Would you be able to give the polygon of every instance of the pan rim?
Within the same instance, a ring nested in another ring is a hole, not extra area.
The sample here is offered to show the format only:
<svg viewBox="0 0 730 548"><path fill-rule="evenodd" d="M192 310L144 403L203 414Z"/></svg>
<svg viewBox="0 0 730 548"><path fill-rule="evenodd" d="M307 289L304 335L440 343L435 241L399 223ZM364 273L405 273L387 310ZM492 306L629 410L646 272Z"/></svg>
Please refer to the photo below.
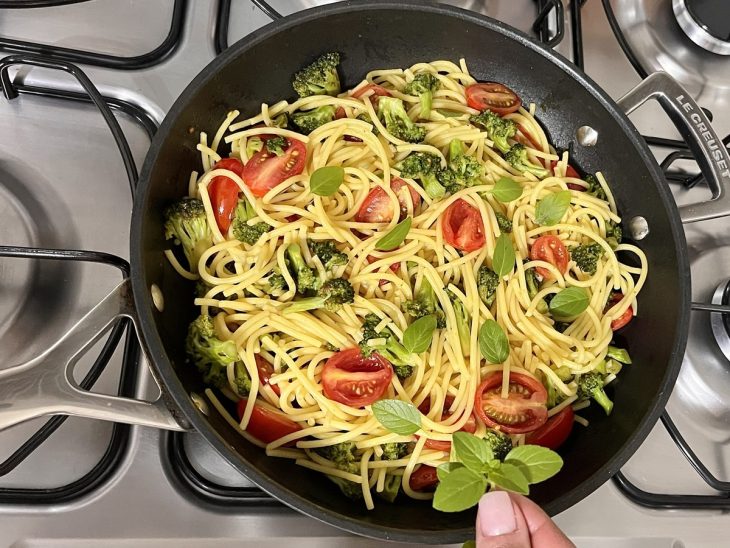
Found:
<svg viewBox="0 0 730 548"><path fill-rule="evenodd" d="M232 449L219 432L213 429L191 402L166 353L153 316L153 306L143 265L142 228L150 189L149 178L160 150L177 118L199 89L219 72L221 68L255 45L289 28L332 15L355 11L364 12L376 10L417 10L448 17L453 17L487 28L528 48L556 65L592 95L613 117L648 169L668 217L675 245L679 284L680 304L676 330L679 335L674 341L663 379L650 405L650 410L626 442L602 468L576 487L542 507L552 516L572 506L600 487L615 474L636 451L656 423L668 400L680 369L688 332L690 303L689 262L685 237L676 204L663 180L663 176L655 159L640 134L617 104L587 75L552 51L525 34L497 20L453 6L426 4L412 0L366 0L344 2L304 10L268 24L238 41L211 61L188 85L171 107L153 140L144 163L134 204L130 234L130 252L134 301L140 321L140 337L151 367L157 371L172 399L198 432L210 434L205 437L221 455L264 490L285 504L304 514L346 531L375 539L427 543L451 543L474 537L474 527L439 531L417 531L370 524L323 507L291 491L260 472Z"/></svg>

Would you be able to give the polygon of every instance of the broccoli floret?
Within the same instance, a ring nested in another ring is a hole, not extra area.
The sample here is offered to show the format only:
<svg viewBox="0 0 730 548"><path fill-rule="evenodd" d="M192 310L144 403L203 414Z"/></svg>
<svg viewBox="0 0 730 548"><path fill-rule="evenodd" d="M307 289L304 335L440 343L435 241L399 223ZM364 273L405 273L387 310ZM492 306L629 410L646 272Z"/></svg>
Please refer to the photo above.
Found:
<svg viewBox="0 0 730 548"><path fill-rule="evenodd" d="M334 278L330 280L325 281L317 291L317 296L302 299L295 301L284 310L284 314L288 314L322 308L332 312L339 310L343 305L353 303L355 293L350 283L345 278Z"/></svg>
<svg viewBox="0 0 730 548"><path fill-rule="evenodd" d="M326 95L335 96L339 94L341 90L339 77L337 72L337 68L340 62L340 54L336 52L330 52L322 55L313 62L296 73L293 78L292 85L297 94L301 97L306 97L314 95Z"/></svg>
<svg viewBox="0 0 730 548"><path fill-rule="evenodd" d="M606 240L610 247L615 250L618 245L622 242L623 232L620 224L615 223L612 221L608 221L606 224Z"/></svg>
<svg viewBox="0 0 730 548"><path fill-rule="evenodd" d="M387 443L382 446L383 452L383 459L390 460L397 460L402 458L408 454L408 444L404 442L394 442L392 443Z"/></svg>
<svg viewBox="0 0 730 548"><path fill-rule="evenodd" d="M586 190L587 193L594 196L599 199L603 200L607 200L606 194L603 188L600 184L595 176L590 174L585 177L585 181L588 183L588 187Z"/></svg>
<svg viewBox="0 0 730 548"><path fill-rule="evenodd" d="M253 136L248 139L246 143L246 154L249 159L255 154L263 149L264 143L263 139L257 136Z"/></svg>
<svg viewBox="0 0 730 548"><path fill-rule="evenodd" d="M273 228L265 222L260 222L248 225L248 221L256 216L255 211L246 198L241 198L238 202L232 224L233 235L237 239L244 242L249 245L255 245L262 235L270 231Z"/></svg>
<svg viewBox="0 0 730 548"><path fill-rule="evenodd" d="M329 475L327 477L338 486L342 493L348 498L352 500L358 501L363 499L362 487L361 484L350 481L346 479Z"/></svg>
<svg viewBox="0 0 730 548"><path fill-rule="evenodd" d="M398 98L383 96L378 99L378 115L383 121L386 128L393 136L406 142L417 143L422 141L425 137L426 133L425 129L415 124L409 117L406 111L402 100Z"/></svg>
<svg viewBox="0 0 730 548"><path fill-rule="evenodd" d="M632 362L631 358L627 350L623 349L613 346L609 345L607 351L607 357L617 361L624 364L631 364Z"/></svg>
<svg viewBox="0 0 730 548"><path fill-rule="evenodd" d="M497 222L499 228L502 233L511 233L513 228L512 221L503 214L501 212L495 211L495 215Z"/></svg>
<svg viewBox="0 0 730 548"><path fill-rule="evenodd" d="M601 374L594 372L590 372L580 376L577 380L578 386L578 394L580 398L592 398L603 408L608 416L613 408L613 403L608 397L604 391L604 380Z"/></svg>
<svg viewBox="0 0 730 548"><path fill-rule="evenodd" d="M274 296L278 295L287 290L288 286L284 277L277 269L275 271L256 285L267 294Z"/></svg>
<svg viewBox="0 0 730 548"><path fill-rule="evenodd" d="M235 389L239 396L244 397L249 396L251 389L251 378L243 362L237 361L234 366L235 376Z"/></svg>
<svg viewBox="0 0 730 548"><path fill-rule="evenodd" d="M603 247L597 243L593 243L589 244L584 244L570 248L570 254L573 261L575 261L579 269L584 272L590 274L595 274L598 261L604 252Z"/></svg>
<svg viewBox="0 0 730 548"><path fill-rule="evenodd" d="M437 175L439 181L449 192L454 193L466 187L470 187L477 183L479 178L483 173L483 167L475 158L465 155L463 144L458 138L451 141L449 148L449 164L447 170L441 170Z"/></svg>
<svg viewBox="0 0 730 548"><path fill-rule="evenodd" d="M289 123L288 115L286 113L282 113L271 120L272 122L272 126L278 128L287 128Z"/></svg>
<svg viewBox="0 0 730 548"><path fill-rule="evenodd" d="M489 110L485 110L479 114L471 116L469 122L486 130L490 138L498 149L503 153L508 153L510 146L507 140L516 136L517 128L515 123L509 119L503 118Z"/></svg>
<svg viewBox="0 0 730 548"><path fill-rule="evenodd" d="M559 404L565 397L563 393L559 390L547 375L543 375L544 380L543 385L545 386L547 393L547 406L549 410Z"/></svg>
<svg viewBox="0 0 730 548"><path fill-rule="evenodd" d="M400 489L402 480L402 476L393 474L386 474L383 491L376 494L381 498L391 503L394 501Z"/></svg>
<svg viewBox="0 0 730 548"><path fill-rule="evenodd" d="M525 278L529 296L532 301L539 291L539 283L535 269L531 268L525 270ZM542 298L536 307L536 310L540 313L545 315L548 311L548 303Z"/></svg>
<svg viewBox="0 0 730 548"><path fill-rule="evenodd" d="M362 354L368 356L374 351L378 352L392 364L397 376L402 380L410 376L413 372L413 367L411 364L413 357L397 339L391 330L385 326L379 333L375 329L381 320L377 315L371 313L365 317L362 327L362 339L359 344ZM372 345L368 343L372 340L384 339L384 343Z"/></svg>
<svg viewBox="0 0 730 548"><path fill-rule="evenodd" d="M456 326L459 337L462 353L465 356L469 356L471 346L470 323L470 317L461 300L452 292L447 290L447 293L451 301L454 311L456 319Z"/></svg>
<svg viewBox="0 0 730 548"><path fill-rule="evenodd" d="M425 72L416 74L413 80L405 86L404 93L411 95L418 95L420 100L420 117L429 119L432 103L433 93L439 89L440 85L440 81L433 73Z"/></svg>
<svg viewBox="0 0 730 548"><path fill-rule="evenodd" d="M484 440L490 448L495 459L504 460L507 454L511 451L513 446L510 437L494 430L487 430L485 434Z"/></svg>
<svg viewBox="0 0 730 548"><path fill-rule="evenodd" d="M316 450L320 455L333 463L340 470L351 473L359 474L359 459L355 453L356 448L354 442L346 441L333 445L320 448Z"/></svg>
<svg viewBox="0 0 730 548"><path fill-rule="evenodd" d="M195 285L195 296L200 298L204 298L209 290L213 287L209 285L201 279L199 279Z"/></svg>
<svg viewBox="0 0 730 548"><path fill-rule="evenodd" d="M238 357L235 343L231 341L222 341L216 337L212 319L207 315L201 315L189 325L185 347L188 357L203 375L204 383L220 388L227 385L227 376L226 369L229 364L236 361Z"/></svg>
<svg viewBox="0 0 730 548"><path fill-rule="evenodd" d="M357 119L368 123L372 126L371 131L376 135L380 134L377 128L373 123L371 118L370 117L367 113L361 113L355 118Z"/></svg>
<svg viewBox="0 0 730 548"><path fill-rule="evenodd" d="M301 131L301 133L308 134L321 126L334 120L336 110L334 106L328 105L324 105L311 110L292 113L292 121Z"/></svg>
<svg viewBox="0 0 730 548"><path fill-rule="evenodd" d="M319 286L319 280L313 269L306 264L302 255L300 245L293 243L286 248L286 253L290 268L293 270L296 281L296 286L297 292L303 295L317 290Z"/></svg>
<svg viewBox="0 0 730 548"><path fill-rule="evenodd" d="M338 266L346 265L348 261L347 255L336 248L332 240L308 240L308 245L312 253L318 257L327 270L331 270Z"/></svg>
<svg viewBox="0 0 730 548"><path fill-rule="evenodd" d="M183 251L191 270L197 270L199 259L203 252L212 246L212 234L207 222L205 210L202 200L193 198L184 198L165 208L164 214L165 222L164 226L166 239L174 239L182 245Z"/></svg>
<svg viewBox="0 0 730 548"><path fill-rule="evenodd" d="M428 280L423 278L420 288L414 299L410 301L405 301L402 305L403 311L416 319L432 314L436 316L438 328L446 328L446 323L444 314L441 309L435 293Z"/></svg>
<svg viewBox="0 0 730 548"><path fill-rule="evenodd" d="M531 173L541 179L546 177L549 175L549 171L540 165L532 163L527 156L527 149L520 143L515 144L505 153L504 158L511 166L522 173L527 172Z"/></svg>
<svg viewBox="0 0 730 548"><path fill-rule="evenodd" d="M421 152L415 152L407 156L398 166L402 176L420 180L422 186L431 199L441 199L447 191L439 181L438 176L442 170L438 156L429 153Z"/></svg>
<svg viewBox="0 0 730 548"><path fill-rule="evenodd" d="M289 145L288 141L285 137L277 135L270 138L266 139L265 146L268 152L277 156L282 156L285 152L285 150Z"/></svg>
<svg viewBox="0 0 730 548"><path fill-rule="evenodd" d="M486 266L481 266L479 269L477 279L477 284L479 295L481 299L487 307L491 307L496 297L496 290L500 281L499 277L493 270Z"/></svg>

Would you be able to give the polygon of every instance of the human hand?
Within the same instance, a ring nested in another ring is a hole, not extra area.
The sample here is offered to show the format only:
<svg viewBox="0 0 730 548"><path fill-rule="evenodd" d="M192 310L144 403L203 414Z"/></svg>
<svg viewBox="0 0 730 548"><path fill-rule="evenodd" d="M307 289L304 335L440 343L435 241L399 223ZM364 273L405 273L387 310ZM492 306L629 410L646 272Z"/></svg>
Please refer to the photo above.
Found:
<svg viewBox="0 0 730 548"><path fill-rule="evenodd" d="M576 548L573 544L539 506L527 498L520 495L503 491L492 491L483 495L479 503L476 526L476 548Z"/></svg>

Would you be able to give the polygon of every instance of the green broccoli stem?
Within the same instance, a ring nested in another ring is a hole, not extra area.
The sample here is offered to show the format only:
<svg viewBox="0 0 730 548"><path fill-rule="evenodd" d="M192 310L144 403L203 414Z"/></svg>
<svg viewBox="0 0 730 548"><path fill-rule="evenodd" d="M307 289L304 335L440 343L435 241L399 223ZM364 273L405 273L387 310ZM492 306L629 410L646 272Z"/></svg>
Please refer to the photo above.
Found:
<svg viewBox="0 0 730 548"><path fill-rule="evenodd" d="M424 189L431 199L438 200L444 197L446 193L445 187L438 181L437 176L433 173L428 174L424 174L421 179Z"/></svg>
<svg viewBox="0 0 730 548"><path fill-rule="evenodd" d="M612 359L624 364L631 364L632 362L629 354L627 350L608 345L607 356Z"/></svg>
<svg viewBox="0 0 730 548"><path fill-rule="evenodd" d="M310 297L308 298L300 299L293 302L284 309L283 314L290 314L307 311L315 309L322 308L327 299L326 297Z"/></svg>
<svg viewBox="0 0 730 548"><path fill-rule="evenodd" d="M432 106L433 93L430 90L419 94L420 106L420 115L422 118L429 119Z"/></svg>
<svg viewBox="0 0 730 548"><path fill-rule="evenodd" d="M451 139L449 146L449 151L448 155L450 164L459 157L463 155L464 149L462 141L458 139Z"/></svg>
<svg viewBox="0 0 730 548"><path fill-rule="evenodd" d="M597 388L592 391L592 397L605 411L606 415L610 415L613 408L613 403L608 397L603 388Z"/></svg>

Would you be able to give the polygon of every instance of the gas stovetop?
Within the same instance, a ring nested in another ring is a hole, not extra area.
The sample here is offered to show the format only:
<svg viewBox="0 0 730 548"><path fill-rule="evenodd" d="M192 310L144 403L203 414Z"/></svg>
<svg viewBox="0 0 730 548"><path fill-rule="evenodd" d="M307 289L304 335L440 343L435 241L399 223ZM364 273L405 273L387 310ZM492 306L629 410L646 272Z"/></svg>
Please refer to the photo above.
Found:
<svg viewBox="0 0 730 548"><path fill-rule="evenodd" d="M356 538L284 508L234 471L198 436L75 418L38 419L0 433L0 546L174 546L179 547L280 546L295 538L298 547L371 546L377 542ZM132 202L129 177L108 127L72 77L62 72L20 64L9 72L21 97L11 102L0 99L0 246L36 247L35 251L0 248L0 347L4 352L0 368L38 355L114 287L127 267L129 220ZM726 545L730 528L727 463L730 450L730 341L722 316L695 310L683 368L664 417L619 475L580 503L556 517L556 521L579 546L620 547L713 547ZM316 0L272 1L273 14L249 0L188 1L96 0L30 9L0 10L0 53L37 52L79 64L113 107L130 145L132 160L141 165L157 125L187 83L221 50L277 16L324 3ZM703 50L701 33L690 39L673 15L672 0L477 0L453 3L494 17L539 37L580 66L616 99L639 82L641 72L664 69L676 76L714 116L715 129L722 135L729 134L730 58ZM78 379L97 392L154 397L156 388L135 346L121 328L89 350L77 369ZM730 220L720 219L685 226L692 268L693 302L727 302L730 270ZM667 180L680 204L701 200L709 194L676 131L659 107L646 105L630 117L666 164ZM677 0L691 17L703 9L698 0ZM612 32L612 25L619 29L626 52ZM719 37L725 27L716 24L709 29ZM5 4L53 4L29 0ZM616 12L608 20L601 5ZM58 254L57 249L87 252Z"/></svg>

